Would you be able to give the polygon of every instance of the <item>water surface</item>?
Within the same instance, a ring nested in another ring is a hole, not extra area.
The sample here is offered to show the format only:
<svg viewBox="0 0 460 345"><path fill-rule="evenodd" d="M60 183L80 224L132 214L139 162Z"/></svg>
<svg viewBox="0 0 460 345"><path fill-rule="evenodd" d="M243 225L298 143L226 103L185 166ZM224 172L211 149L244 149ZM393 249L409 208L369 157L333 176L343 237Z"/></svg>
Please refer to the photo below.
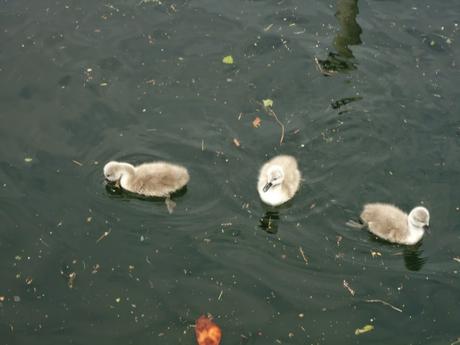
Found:
<svg viewBox="0 0 460 345"><path fill-rule="evenodd" d="M0 4L0 138L0 223L0 337L2 344L195 344L193 322L203 313L211 313L223 331L223 344L450 344L459 337L460 295L458 272L460 211L458 179L460 168L460 134L458 92L459 21L460 7L457 1L268 1L49 1L2 0ZM185 193L174 197L178 207L170 216L162 200L149 200L107 190L101 174L104 162L114 159L138 163L150 160L168 160L185 164L192 177ZM377 240L365 232L346 228L345 221L358 215L362 204L374 201L392 202L407 210L422 203L431 211L432 231L418 247L406 248ZM265 160L281 152L297 156L304 180L295 199L276 210L261 204L255 188L258 169ZM280 145L280 126L262 108L262 99L273 99L273 109L285 127L284 143ZM355 329L373 323L375 330L355 337ZM384 304L365 302L376 298L402 309L402 313ZM222 64L223 56L233 55L234 65ZM254 118L261 118L261 126L253 129ZM77 274L69 287L69 274ZM346 280L354 296L342 285Z"/></svg>

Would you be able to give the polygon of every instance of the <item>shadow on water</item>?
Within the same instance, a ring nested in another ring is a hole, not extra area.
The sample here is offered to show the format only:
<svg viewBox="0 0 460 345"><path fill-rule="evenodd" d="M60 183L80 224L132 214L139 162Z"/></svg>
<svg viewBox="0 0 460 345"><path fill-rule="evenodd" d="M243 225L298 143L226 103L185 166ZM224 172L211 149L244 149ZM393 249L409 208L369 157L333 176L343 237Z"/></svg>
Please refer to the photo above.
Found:
<svg viewBox="0 0 460 345"><path fill-rule="evenodd" d="M354 57L350 46L354 45L358 45L362 43L360 37L362 30L356 19L359 12L358 5L358 0L338 0L337 7L336 17L339 23L340 29L334 39L334 47L336 52L330 52L325 60L316 59L316 62L323 75L330 76L338 72L345 72L356 69L356 65L353 63Z"/></svg>

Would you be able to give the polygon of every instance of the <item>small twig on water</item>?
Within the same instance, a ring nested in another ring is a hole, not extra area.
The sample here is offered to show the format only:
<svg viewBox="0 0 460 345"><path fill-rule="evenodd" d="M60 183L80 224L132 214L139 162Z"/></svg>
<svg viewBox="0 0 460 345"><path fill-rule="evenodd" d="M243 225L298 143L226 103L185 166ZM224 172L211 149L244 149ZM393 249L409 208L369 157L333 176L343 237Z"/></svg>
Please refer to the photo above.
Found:
<svg viewBox="0 0 460 345"><path fill-rule="evenodd" d="M399 312L403 312L403 310L394 306L387 302L379 299L371 299L369 300L365 300L365 302L370 303L380 303L390 307L395 310Z"/></svg>
<svg viewBox="0 0 460 345"><path fill-rule="evenodd" d="M308 260L304 253L304 252L302 248L303 247L299 247L299 251L306 265L308 265Z"/></svg>
<svg viewBox="0 0 460 345"><path fill-rule="evenodd" d="M111 230L105 232L97 239L96 243L98 243L102 240L106 238L111 232L113 230L109 229Z"/></svg>
<svg viewBox="0 0 460 345"><path fill-rule="evenodd" d="M450 344L450 345L454 345L460 343L460 337L458 338L456 338L458 339Z"/></svg>
<svg viewBox="0 0 460 345"><path fill-rule="evenodd" d="M83 166L84 165L80 162L75 160L72 160L73 163L79 166Z"/></svg>
<svg viewBox="0 0 460 345"><path fill-rule="evenodd" d="M221 300L223 294L223 290L222 289L218 297L218 300Z"/></svg>
<svg viewBox="0 0 460 345"><path fill-rule="evenodd" d="M264 107L267 112L270 116L273 116L278 124L280 125L281 129L281 133L280 142L278 143L282 144L284 140L284 138L285 128L283 124L278 118L276 114L271 107Z"/></svg>
<svg viewBox="0 0 460 345"><path fill-rule="evenodd" d="M355 294L355 291L351 288L346 280L343 280L343 286L349 291L352 296L356 295Z"/></svg>

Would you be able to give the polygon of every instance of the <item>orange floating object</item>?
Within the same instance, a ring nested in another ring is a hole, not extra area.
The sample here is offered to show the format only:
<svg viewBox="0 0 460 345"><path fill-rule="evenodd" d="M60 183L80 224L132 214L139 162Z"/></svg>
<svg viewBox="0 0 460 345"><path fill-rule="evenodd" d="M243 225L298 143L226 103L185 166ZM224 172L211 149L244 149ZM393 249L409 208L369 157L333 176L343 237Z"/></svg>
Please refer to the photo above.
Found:
<svg viewBox="0 0 460 345"><path fill-rule="evenodd" d="M196 320L196 325L195 329L196 337L198 345L219 345L221 340L222 334L221 329L213 322L210 319L203 315Z"/></svg>

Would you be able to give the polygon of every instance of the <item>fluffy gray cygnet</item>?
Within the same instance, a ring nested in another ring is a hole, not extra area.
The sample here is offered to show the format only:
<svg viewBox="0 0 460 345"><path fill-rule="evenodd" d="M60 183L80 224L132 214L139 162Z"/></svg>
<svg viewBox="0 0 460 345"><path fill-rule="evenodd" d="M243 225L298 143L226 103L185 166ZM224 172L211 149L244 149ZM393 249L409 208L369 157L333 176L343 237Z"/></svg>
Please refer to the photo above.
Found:
<svg viewBox="0 0 460 345"><path fill-rule="evenodd" d="M124 190L144 196L157 197L165 197L168 209L171 213L175 205L169 198L172 193L181 189L189 182L190 177L186 168L178 165L165 162L158 162L144 163L138 166L134 166L128 163L122 162L110 161L104 167L104 175L107 180L113 182L118 183Z"/></svg>
<svg viewBox="0 0 460 345"><path fill-rule="evenodd" d="M286 202L292 198L299 188L301 177L296 160L294 157L286 155L279 155L266 162L262 167L260 171L257 187L260 197L264 203L274 206L278 206Z"/></svg>
<svg viewBox="0 0 460 345"><path fill-rule="evenodd" d="M409 245L413 245L420 241L429 225L430 216L428 211L425 207L419 206L414 208L408 215L396 206L390 204L378 203L365 204L360 216L363 225L350 220L347 224L353 227L367 227L370 232L383 239L395 243Z"/></svg>

